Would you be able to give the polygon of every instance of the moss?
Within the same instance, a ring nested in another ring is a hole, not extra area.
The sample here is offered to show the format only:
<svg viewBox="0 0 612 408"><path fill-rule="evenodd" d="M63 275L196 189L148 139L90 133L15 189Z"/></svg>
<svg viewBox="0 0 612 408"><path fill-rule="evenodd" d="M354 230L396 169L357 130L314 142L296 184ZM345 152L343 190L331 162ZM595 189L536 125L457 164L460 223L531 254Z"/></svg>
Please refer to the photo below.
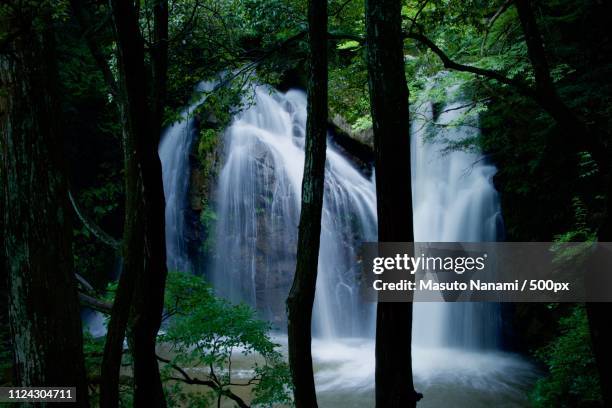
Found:
<svg viewBox="0 0 612 408"><path fill-rule="evenodd" d="M196 183L195 189L197 195L192 202L192 206L199 209L200 213L200 221L202 228L202 244L201 249L204 255L209 254L214 247L214 226L216 219L216 214L211 203L211 194L215 177L218 169L218 154L221 132L217 127L213 128L202 128L199 133L199 139L196 152L197 162L196 176L194 177L192 182Z"/></svg>
<svg viewBox="0 0 612 408"><path fill-rule="evenodd" d="M197 151L197 155L200 167L203 171L205 176L210 175L214 162L214 158L219 141L219 133L218 129L208 128L206 129L201 129Z"/></svg>
<svg viewBox="0 0 612 408"><path fill-rule="evenodd" d="M202 245L202 249L205 254L211 254L216 244L215 235L213 233L217 219L217 215L211 206L206 206L202 212L200 216L200 220L204 228L205 236Z"/></svg>

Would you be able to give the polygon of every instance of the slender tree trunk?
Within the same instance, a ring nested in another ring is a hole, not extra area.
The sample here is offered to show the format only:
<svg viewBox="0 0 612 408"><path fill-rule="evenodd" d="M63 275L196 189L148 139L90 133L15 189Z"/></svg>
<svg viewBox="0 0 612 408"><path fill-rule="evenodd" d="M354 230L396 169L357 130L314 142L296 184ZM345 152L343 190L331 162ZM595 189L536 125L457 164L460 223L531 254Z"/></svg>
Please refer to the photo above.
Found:
<svg viewBox="0 0 612 408"><path fill-rule="evenodd" d="M582 149L589 151L593 158L600 166L605 165L609 162L600 137L581 119L575 113L561 98L554 85L550 71L543 42L532 7L532 0L516 0L515 2L528 51L528 55L535 75L535 101L559 124L563 138L557 138L549 143L556 152L563 149L575 151ZM608 170L607 166L602 168L604 172Z"/></svg>
<svg viewBox="0 0 612 408"><path fill-rule="evenodd" d="M586 303L586 307L590 330L592 345L599 374L600 384L603 399L604 403L604 407L608 408L612 407L612 369L609 364L612 364L612 351L610 347L612 343L612 333L610 327L610 318L612 311L610 303Z"/></svg>
<svg viewBox="0 0 612 408"><path fill-rule="evenodd" d="M612 348L609 346L612 345L612 303L606 302L588 302L585 304L588 318L592 347L599 375L599 379L602 396L605 408L612 408ZM608 189L606 211L605 217L598 231L598 242L612 242L612 175L608 174Z"/></svg>
<svg viewBox="0 0 612 408"><path fill-rule="evenodd" d="M118 393L118 377L120 366L122 345L127 325L129 329L130 345L133 358L134 380L134 405L138 407L162 407L166 406L155 350L156 339L161 323L166 275L166 258L164 212L165 208L160 161L157 151L161 129L161 114L165 97L167 58L167 2L161 1L154 6L155 23L154 50L152 54L153 76L153 89L149 86L145 60L144 42L141 35L134 3L118 0L112 0L111 5L118 44L124 126L124 141L126 168L126 219L124 235L124 268L113 308L105 352L105 364L109 364L103 376L106 389L101 391L101 404L108 407L117 405ZM152 93L153 101L148 99Z"/></svg>
<svg viewBox="0 0 612 408"><path fill-rule="evenodd" d="M164 108L166 100L167 86L168 52L168 0L156 0L154 7L154 26L153 47L151 53L153 85L153 100L152 104L154 124L155 128L161 130L163 124Z"/></svg>
<svg viewBox="0 0 612 408"><path fill-rule="evenodd" d="M119 104L123 133L124 166L125 188L126 196L123 241L123 269L120 276L108 324L101 372L100 395L100 407L117 407L119 399L119 380L123 351L124 342L129 319L135 283L137 276L144 267L144 242L142 238L144 234L144 229L141 215L144 210L141 193L142 185L139 168L135 155L135 148L133 138L129 137L129 126L127 122L127 113L123 102Z"/></svg>
<svg viewBox="0 0 612 408"><path fill-rule="evenodd" d="M136 18L132 20L127 46L121 46L121 35L118 30L120 47L125 63L125 84L136 79L137 85L132 90L126 85L128 105L139 104L149 102L149 113L130 113L134 120L149 120L148 128L144 122L141 128L144 132L134 132L135 145L141 170L144 204L144 269L136 282L132 305L130 331L132 338L132 351L134 358L134 402L137 407L166 407L155 349L157 334L160 329L164 303L164 293L167 274L165 236L165 200L163 188L161 163L158 152L166 90L168 15L167 0L157 0L154 6L154 42L151 54L152 82L141 94L140 82L147 84L141 78L146 77L146 67L143 59L134 62L133 71L127 66L132 64L126 58L126 53L131 53L135 47L139 47L138 56L144 48ZM128 13L123 1L118 0L122 5L121 13ZM128 44L135 39L141 39L136 43ZM141 68L140 78L136 78ZM152 96L151 100L147 99L148 94Z"/></svg>
<svg viewBox="0 0 612 408"><path fill-rule="evenodd" d="M401 27L401 0L366 0L366 25L367 61L371 108L373 123L377 195L378 237L379 242L410 242L414 241L412 215L408 90L405 77L403 47ZM414 407L419 396L414 390L412 372L411 349L412 303L379 303L377 309L376 340L376 406L380 408Z"/></svg>
<svg viewBox="0 0 612 408"><path fill-rule="evenodd" d="M84 363L81 324L73 267L72 234L67 188L62 162L62 135L59 116L57 90L57 70L51 12L48 6L26 5L0 14L0 24L14 35L0 54L0 115L2 182L4 253L8 262L9 282L9 315L16 370L16 386L73 386L77 388L77 403L59 404L66 406L88 406L88 394Z"/></svg>
<svg viewBox="0 0 612 408"><path fill-rule="evenodd" d="M534 69L536 92L541 105L546 109L561 127L561 132L565 137L561 140L550 140L554 152L560 150L553 146L565 145L565 149L575 152L581 148L588 150L603 172L608 172L608 178L611 173L610 159L598 136L582 122L562 100L555 88L550 72L542 39L532 7L532 0L516 0L516 6L527 46L529 58ZM610 346L612 342L612 332L609 318L612 314L612 303L587 303L586 306L594 353L599 374L602 393L606 407L612 407L612 350ZM612 199L609 198L606 218L598 233L598 239L602 242L612 242ZM608 195L612 196L612 189Z"/></svg>
<svg viewBox="0 0 612 408"><path fill-rule="evenodd" d="M297 264L292 287L287 300L288 324L289 359L293 382L295 405L299 408L317 408L311 350L311 334L312 314L317 276L324 188L324 172L325 168L328 109L327 24L327 0L310 0L308 4L308 33L310 72L308 86L308 108L304 171L302 187L302 197L297 254Z"/></svg>

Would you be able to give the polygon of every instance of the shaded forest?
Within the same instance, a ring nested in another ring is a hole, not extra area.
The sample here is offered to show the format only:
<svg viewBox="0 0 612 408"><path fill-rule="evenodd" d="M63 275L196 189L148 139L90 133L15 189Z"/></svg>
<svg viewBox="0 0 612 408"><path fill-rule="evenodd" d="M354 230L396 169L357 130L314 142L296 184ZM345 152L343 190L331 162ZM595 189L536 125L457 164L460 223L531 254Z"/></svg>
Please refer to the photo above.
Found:
<svg viewBox="0 0 612 408"><path fill-rule="evenodd" d="M4 386L69 386L77 388L77 406L140 407L373 406L380 407L453 406L455 397L436 399L437 388L424 381L412 324L419 310L410 303L382 303L366 308L335 310L341 318L324 320L320 297L327 270L322 267L338 249L328 243L341 240L351 267L359 264L355 249L361 241L414 242L417 236L413 138L426 126L426 142L441 144L443 158L459 153L473 155L472 169L485 164L496 170L489 180L503 219L493 239L514 242L612 242L612 46L609 27L612 5L606 0L173 0L61 0L36 2L10 1L0 5L1 269L0 383ZM607 303L507 303L499 305L500 324L494 349L479 346L465 355L494 353L501 375L514 378L513 365L501 366L502 356L529 368L512 401L481 399L471 386L451 378L465 406L612 407L612 306ZM325 364L319 353L326 326L371 321L372 331L331 327L335 338L368 337L373 345L367 398L341 390L323 396ZM300 152L295 164L280 160L271 146L289 149L271 136L290 117L291 146ZM190 135L184 146L166 153L164 144L173 134ZM248 131L262 139L242 157ZM256 163L232 178L230 163L252 163ZM184 163L183 173L168 173L172 159ZM232 188L243 188L245 200L231 199ZM253 220L226 203L247 206ZM337 221L344 235L326 237ZM359 186L351 191L339 179ZM181 202L170 195L182 190Z"/></svg>

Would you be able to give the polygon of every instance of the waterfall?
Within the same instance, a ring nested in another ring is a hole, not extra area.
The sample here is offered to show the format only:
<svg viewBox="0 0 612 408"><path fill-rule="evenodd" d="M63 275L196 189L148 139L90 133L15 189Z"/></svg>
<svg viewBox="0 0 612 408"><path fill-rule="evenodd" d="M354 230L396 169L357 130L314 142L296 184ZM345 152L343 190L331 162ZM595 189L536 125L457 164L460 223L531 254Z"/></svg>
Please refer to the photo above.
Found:
<svg viewBox="0 0 612 408"><path fill-rule="evenodd" d="M224 135L225 162L220 174L216 199L217 219L214 256L216 256L210 278L219 294L234 301L245 301L254 306L268 319L281 328L285 326L285 302L295 268L301 187L304 162L304 142L306 123L306 95L301 91L291 90L283 94L263 85L254 88L254 98L251 105L236 116ZM359 271L357 256L360 242L374 240L376 236L376 210L374 185L332 147L328 146L319 266L314 315L314 330L317 336L328 337L369 335L373 327L373 307L361 304L358 285Z"/></svg>
<svg viewBox="0 0 612 408"><path fill-rule="evenodd" d="M266 87L256 87L254 100L250 107L236 116L225 133L226 159L220 176L217 197L216 259L211 278L219 294L234 301L246 301L261 311L264 317L284 328L284 304L294 272L301 183L304 159L304 138L306 122L306 98L304 92L292 90L284 94ZM412 152L415 240L420 242L455 241L496 241L501 218L498 198L492 183L495 168L481 160L479 154L460 151L440 152L446 142L473 136L475 129L451 126L467 110L455 102L446 105L433 125L432 103L424 103L413 121ZM361 241L375 240L375 185L330 146L327 151L327 159L319 270L314 318L316 334L320 336L373 336L373 306L359 302L357 249ZM429 303L415 306L415 342L443 346L474 347L496 347L499 322L497 306L478 304L443 304Z"/></svg>
<svg viewBox="0 0 612 408"><path fill-rule="evenodd" d="M245 301L258 309L262 316L281 328L285 326L285 300L290 287L295 266L306 121L306 95L296 89L283 93L265 86L254 86L248 106L236 115L224 134L225 157L214 202L217 220L212 264L208 276L219 294L233 301ZM456 126L456 120L467 113L460 100L447 103L435 118L432 103L422 103L412 119L412 167L415 238L416 242L493 241L498 238L501 222L499 199L492 183L495 167L485 162L478 153L458 150L442 151L448 144L476 135L476 127ZM376 211L374 182L363 175L330 144L327 150L326 174L319 268L314 316L315 334L322 337L373 336L374 306L360 302L358 283L360 265L357 258L360 242L376 240ZM166 235L169 269L192 271L186 247L186 214L188 210L189 156L196 135L193 111L201 99L183 111L182 119L166 129L160 145L166 203ZM416 303L414 334L416 344L481 348L498 346L499 317L498 306L481 304ZM203 83L199 88L200 92L213 90L213 83Z"/></svg>
<svg viewBox="0 0 612 408"><path fill-rule="evenodd" d="M161 161L164 192L166 202L165 215L165 225L167 260L168 269L172 271L192 272L192 267L189 257L187 245L187 220L189 208L188 196L190 184L190 153L197 135L194 113L197 106L203 102L206 94L214 89L216 82L200 82L195 91L202 96L181 112L180 119L166 128L161 137L158 152Z"/></svg>
<svg viewBox="0 0 612 408"><path fill-rule="evenodd" d="M496 168L486 162L480 153L461 150L447 150L448 145L478 136L477 118L468 114L469 103L457 99L457 87L451 87L446 98L451 101L442 106L436 118L432 102L424 102L419 105L412 120L411 160L412 170L415 242L489 242L498 240L502 230L502 219L498 195L492 183ZM500 345L499 335L501 326L499 305L482 303L415 303L414 338L417 344L440 346L452 346L472 348L495 348Z"/></svg>
<svg viewBox="0 0 612 408"><path fill-rule="evenodd" d="M203 272L219 295L236 302L243 301L257 308L261 315L282 331L286 324L285 303L295 268L306 119L306 98L304 92L293 90L283 93L265 86L256 86L246 99L247 107L237 114L223 135L223 162L213 199L216 224L213 239L212 260ZM320 407L351 406L357 408L373 406L375 304L361 302L358 283L360 265L358 255L360 242L376 240L376 206L374 181L360 173L353 164L329 143L327 155L320 255L313 325L314 338L312 349ZM426 395L420 407L524 406L526 392L534 381L534 368L516 355L498 352L500 319L497 305L476 303L415 303L413 358L414 379L418 390ZM464 241L492 241L499 238L502 224L498 197L491 180L496 170L480 153L455 150L443 151L449 144L477 135L476 127L456 126L455 121L468 112L450 92L446 105L437 109L430 103L423 103L412 117L412 170L415 236L416 242ZM166 220L169 268L192 270L185 247L185 213L188 207L189 151L194 140L195 121L191 119L192 106L183 113L183 120L167 129L160 146L167 203ZM287 338L279 334L278 343L285 344Z"/></svg>

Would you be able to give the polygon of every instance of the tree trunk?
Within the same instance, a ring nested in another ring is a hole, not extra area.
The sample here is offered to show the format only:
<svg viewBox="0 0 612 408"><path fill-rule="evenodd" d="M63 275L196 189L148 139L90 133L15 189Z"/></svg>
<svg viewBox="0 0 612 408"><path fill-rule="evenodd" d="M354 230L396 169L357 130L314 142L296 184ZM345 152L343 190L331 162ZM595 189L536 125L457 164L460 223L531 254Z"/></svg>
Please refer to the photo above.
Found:
<svg viewBox="0 0 612 408"><path fill-rule="evenodd" d="M160 134L162 128L167 89L168 50L168 0L156 0L154 7L154 30L153 45L151 54L153 85L153 98L152 107L153 111L154 127L160 130Z"/></svg>
<svg viewBox="0 0 612 408"><path fill-rule="evenodd" d="M612 408L612 349L610 346L612 343L612 329L611 325L612 307L612 303L606 302L600 302L596 303L588 302L585 304L588 318L592 347L599 376L600 387L605 408ZM597 234L598 242L612 242L612 176L608 173L608 189L606 210L606 214Z"/></svg>
<svg viewBox="0 0 612 408"><path fill-rule="evenodd" d="M116 406L118 395L118 379L121 357L121 350L127 324L129 328L130 346L133 358L134 380L134 405L138 407L162 407L166 406L155 350L156 339L161 323L166 275L165 225L164 220L165 203L162 182L161 165L157 151L161 129L161 112L165 93L167 58L167 3L161 1L155 5L155 51L152 55L154 84L153 93L147 81L144 44L139 27L136 11L132 3L119 0L112 0L111 5L118 44L124 126L124 141L126 168L126 219L124 235L124 267L113 308L105 352L105 364L109 365L102 379L107 388L101 392L101 403L105 406ZM152 94L153 102L147 97Z"/></svg>
<svg viewBox="0 0 612 408"><path fill-rule="evenodd" d="M610 318L612 311L610 303L586 303L586 307L590 330L591 340L599 375L600 384L604 406L606 408L612 407L612 367L609 365L612 364L612 351L610 347L612 343L612 333L610 327Z"/></svg>
<svg viewBox="0 0 612 408"><path fill-rule="evenodd" d="M289 359L292 374L295 404L299 408L317 408L311 350L311 323L317 276L324 188L324 175L326 155L327 120L328 113L327 32L327 0L310 0L308 4L308 32L310 71L308 86L308 109L304 171L302 186L302 199L298 241L296 269L292 287L287 300Z"/></svg>
<svg viewBox="0 0 612 408"><path fill-rule="evenodd" d="M377 194L378 238L379 242L410 242L414 241L412 213L408 92L405 76L401 21L401 0L366 0L366 25L367 61L371 108L373 124ZM375 372L376 392L376 406L380 408L415 407L419 396L414 390L412 374L411 347L412 303L379 303L377 309L376 342L376 368Z"/></svg>
<svg viewBox="0 0 612 408"><path fill-rule="evenodd" d="M575 153L579 149L586 149L597 163L603 173L607 173L610 178L611 169L609 157L598 136L582 122L562 100L555 89L542 40L532 8L531 0L516 0L516 5L528 50L528 55L534 70L536 91L540 103L558 123L564 136L562 140L550 140L554 151L570 150ZM600 379L600 383L605 406L612 407L612 351L609 346L612 342L612 334L609 317L612 313L612 305L608 303L586 303L593 348ZM612 242L612 200L608 198L607 214L603 224L598 233L598 240L602 242ZM611 188L608 195L612 196Z"/></svg>
<svg viewBox="0 0 612 408"><path fill-rule="evenodd" d="M62 136L58 106L57 71L51 11L47 6L31 6L15 8L0 16L0 24L14 35L5 45L0 57L0 114L2 181L4 253L7 259L9 276L9 315L16 370L15 386L76 386L77 406L88 406L88 391L84 364L81 321L73 269L72 234L67 188L62 162ZM75 406L74 402L58 406Z"/></svg>
<svg viewBox="0 0 612 408"><path fill-rule="evenodd" d="M541 34L539 30L535 16L533 12L531 0L516 0L515 3L524 35L529 57L535 75L535 100L559 125L563 138L555 138L549 142L554 151L572 150L570 151L587 150L601 167L609 162L602 143L598 135L573 112L568 105L563 102L554 85L551 75ZM602 167L602 171L607 171L608 167Z"/></svg>

